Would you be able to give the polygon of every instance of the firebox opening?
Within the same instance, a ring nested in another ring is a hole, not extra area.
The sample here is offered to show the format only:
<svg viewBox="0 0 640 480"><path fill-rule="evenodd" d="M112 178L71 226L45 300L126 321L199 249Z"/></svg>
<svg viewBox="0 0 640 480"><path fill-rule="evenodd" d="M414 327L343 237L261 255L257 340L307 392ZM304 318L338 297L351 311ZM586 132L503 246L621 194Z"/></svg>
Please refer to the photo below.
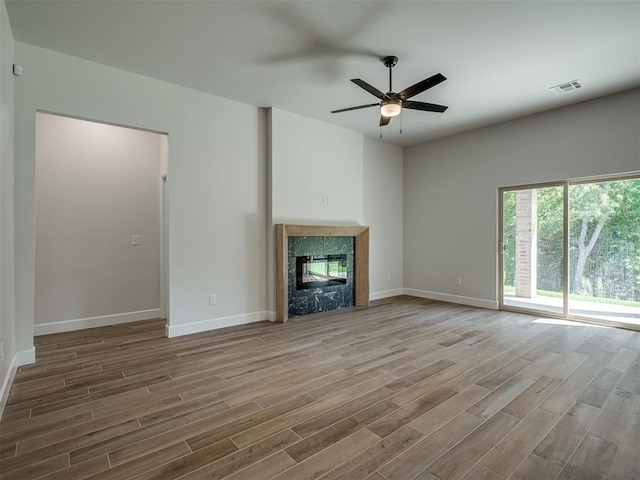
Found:
<svg viewBox="0 0 640 480"><path fill-rule="evenodd" d="M301 256L296 257L296 280L297 290L320 288L347 283L347 254L335 254L333 255L323 255Z"/></svg>

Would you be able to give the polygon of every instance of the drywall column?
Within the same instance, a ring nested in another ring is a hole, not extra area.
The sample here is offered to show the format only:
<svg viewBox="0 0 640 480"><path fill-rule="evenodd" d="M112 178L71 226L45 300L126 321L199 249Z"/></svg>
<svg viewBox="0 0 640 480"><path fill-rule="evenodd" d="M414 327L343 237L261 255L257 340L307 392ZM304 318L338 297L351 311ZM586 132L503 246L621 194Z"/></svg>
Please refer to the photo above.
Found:
<svg viewBox="0 0 640 480"><path fill-rule="evenodd" d="M537 192L534 188L529 190L524 190L516 192L516 267L515 280L516 296L520 297L533 298L536 296L537 283Z"/></svg>

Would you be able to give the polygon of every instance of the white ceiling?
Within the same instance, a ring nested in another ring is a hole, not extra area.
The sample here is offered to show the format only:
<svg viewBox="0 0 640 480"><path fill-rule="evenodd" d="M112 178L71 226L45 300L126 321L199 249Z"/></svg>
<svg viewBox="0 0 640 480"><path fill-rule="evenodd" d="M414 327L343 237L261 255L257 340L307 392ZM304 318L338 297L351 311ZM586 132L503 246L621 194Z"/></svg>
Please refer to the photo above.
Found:
<svg viewBox="0 0 640 480"><path fill-rule="evenodd" d="M440 1L370 0L222 1L6 0L14 39L261 107L274 107L363 132L368 136L403 146L640 86L640 2L596 1ZM376 107L331 115L330 110L378 101L348 80L358 77L387 92L388 74L378 57L395 54L401 59L394 71L394 90L400 90L440 71L449 80L413 98L450 107L444 114L408 110L381 130ZM553 94L548 87L577 79L583 83L583 89L560 95Z"/></svg>

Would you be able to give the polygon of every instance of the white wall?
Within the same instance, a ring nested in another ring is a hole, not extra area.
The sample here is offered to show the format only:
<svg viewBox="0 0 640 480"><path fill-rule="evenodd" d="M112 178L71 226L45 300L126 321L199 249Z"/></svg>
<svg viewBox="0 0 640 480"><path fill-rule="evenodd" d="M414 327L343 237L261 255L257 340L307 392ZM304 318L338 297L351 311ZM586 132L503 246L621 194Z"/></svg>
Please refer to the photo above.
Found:
<svg viewBox="0 0 640 480"><path fill-rule="evenodd" d="M402 294L403 282L403 148L372 139L364 138L364 160L363 165L364 177L364 223L370 226L370 291L372 300Z"/></svg>
<svg viewBox="0 0 640 480"><path fill-rule="evenodd" d="M404 166L404 288L410 294L493 308L497 307L497 187L640 170L640 89L618 94L442 139L405 149ZM456 276L463 277L463 286L453 286Z"/></svg>
<svg viewBox="0 0 640 480"><path fill-rule="evenodd" d="M25 363L30 358L21 358L15 339L14 276L14 188L13 181L14 143L13 139L14 125L14 90L12 70L14 43L6 9L5 3L3 0L0 4L0 343L4 343L4 355L0 359L0 416L1 416L15 368L18 364ZM32 344L23 347L28 357L32 356Z"/></svg>
<svg viewBox="0 0 640 480"><path fill-rule="evenodd" d="M271 109L271 204L274 223L326 224L331 225L344 224L361 225L363 221L363 135L357 132L276 109ZM323 204L323 197L331 197L331 205Z"/></svg>
<svg viewBox="0 0 640 480"><path fill-rule="evenodd" d="M35 333L40 334L160 317L160 168L162 135L155 133L42 113L36 114L36 200ZM139 235L140 245L132 245L131 235Z"/></svg>
<svg viewBox="0 0 640 480"><path fill-rule="evenodd" d="M35 119L37 109L45 111L169 133L169 251L170 263L169 334L173 336L233 324L261 320L266 317L264 279L267 275L264 248L266 238L266 116L259 109L138 75L22 43L15 42L15 60L24 66L24 75L15 84L16 108L15 141L16 163L16 314L18 318L17 338L18 348L29 348L32 344L34 315L35 221ZM209 293L217 293L217 305L208 305Z"/></svg>

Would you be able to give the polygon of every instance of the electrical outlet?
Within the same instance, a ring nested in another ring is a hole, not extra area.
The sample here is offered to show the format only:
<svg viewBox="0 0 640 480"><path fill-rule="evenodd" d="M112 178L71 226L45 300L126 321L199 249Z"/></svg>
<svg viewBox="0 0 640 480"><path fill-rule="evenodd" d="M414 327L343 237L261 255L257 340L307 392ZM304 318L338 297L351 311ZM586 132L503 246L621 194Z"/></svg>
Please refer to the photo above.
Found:
<svg viewBox="0 0 640 480"><path fill-rule="evenodd" d="M455 285L458 286L462 286L462 278L460 277L455 277Z"/></svg>
<svg viewBox="0 0 640 480"><path fill-rule="evenodd" d="M0 363L4 362L5 352L5 346L4 342L0 342Z"/></svg>
<svg viewBox="0 0 640 480"><path fill-rule="evenodd" d="M392 280L392 276L391 273L388 273L387 276L387 281L391 281Z"/></svg>
<svg viewBox="0 0 640 480"><path fill-rule="evenodd" d="M210 294L209 297L209 304L212 305L216 304L217 302L217 298L216 294Z"/></svg>

